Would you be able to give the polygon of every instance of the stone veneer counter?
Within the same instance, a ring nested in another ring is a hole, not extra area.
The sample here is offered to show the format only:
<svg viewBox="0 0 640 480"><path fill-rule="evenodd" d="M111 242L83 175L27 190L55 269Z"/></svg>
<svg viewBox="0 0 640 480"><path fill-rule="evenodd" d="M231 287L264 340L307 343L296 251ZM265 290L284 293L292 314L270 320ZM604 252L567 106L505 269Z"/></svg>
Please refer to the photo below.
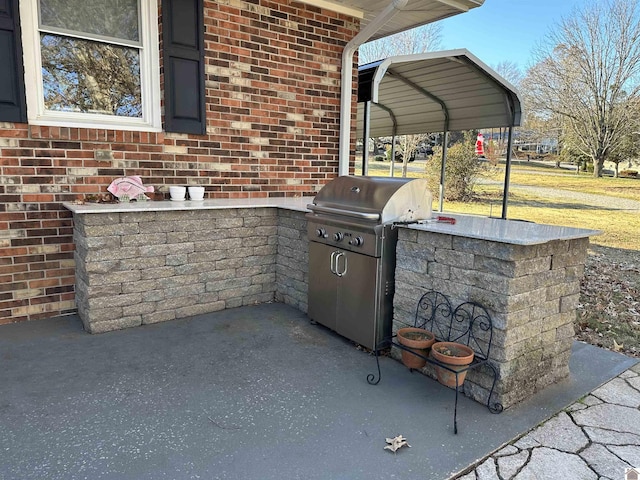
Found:
<svg viewBox="0 0 640 480"><path fill-rule="evenodd" d="M152 201L111 204L63 204L73 212L76 274L76 305L86 330L92 334L164 321L262 302L281 301L306 312L308 276L308 245L305 214L312 197L287 198L209 199L199 202Z"/></svg>
<svg viewBox="0 0 640 480"><path fill-rule="evenodd" d="M567 240L584 238L601 234L601 231L533 223L524 221L499 219L460 214L445 214L449 217L456 219L456 224L430 222L418 225L409 225L408 228L428 231L436 233L517 245L532 245L541 244L556 240Z"/></svg>
<svg viewBox="0 0 640 480"><path fill-rule="evenodd" d="M243 208L279 208L296 211L308 212L307 205L312 202L314 197L278 197L274 198L254 198L232 199L208 199L201 201L154 201L119 203L88 203L80 204L67 202L62 205L74 213L81 214L116 213L174 211L197 210L232 209Z"/></svg>
<svg viewBox="0 0 640 480"><path fill-rule="evenodd" d="M493 343L489 358L498 371L495 400L508 407L528 397L547 386L569 376L568 364L574 333L573 327L590 236L601 233L593 230L543 225L526 222L446 214L456 219L456 224L430 223L400 229L397 247L394 306L394 330L402 326L399 322L413 324L417 301L423 293L432 289L445 294L454 306L467 302L476 302L487 308L493 323ZM486 402L492 378L481 370L471 370L465 383L465 393L482 402ZM425 373L432 374L427 365Z"/></svg>

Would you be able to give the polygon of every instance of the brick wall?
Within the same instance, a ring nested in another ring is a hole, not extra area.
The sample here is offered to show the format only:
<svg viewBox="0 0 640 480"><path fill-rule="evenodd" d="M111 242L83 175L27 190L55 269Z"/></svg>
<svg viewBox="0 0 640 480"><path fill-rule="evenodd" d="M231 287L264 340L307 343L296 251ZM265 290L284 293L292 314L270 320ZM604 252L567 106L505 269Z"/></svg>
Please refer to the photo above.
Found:
<svg viewBox="0 0 640 480"><path fill-rule="evenodd" d="M341 53L344 45L356 34L357 25L352 18L295 2L222 0L205 2L207 136L53 127L0 123L0 324L55 315L74 311L74 269L71 215L60 203L103 191L114 178L125 175L140 175L145 183L154 186L194 183L205 185L208 197L293 196L315 193L320 185L337 174L338 156Z"/></svg>

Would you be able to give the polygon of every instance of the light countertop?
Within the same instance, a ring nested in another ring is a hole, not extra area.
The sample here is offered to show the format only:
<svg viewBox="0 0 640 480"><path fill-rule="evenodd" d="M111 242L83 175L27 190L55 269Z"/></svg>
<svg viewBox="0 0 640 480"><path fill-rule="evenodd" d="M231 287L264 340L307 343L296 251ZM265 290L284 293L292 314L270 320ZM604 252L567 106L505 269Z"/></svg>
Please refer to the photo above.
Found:
<svg viewBox="0 0 640 480"><path fill-rule="evenodd" d="M262 198L220 199L206 199L202 201L192 201L188 200L182 201L152 201L108 204L92 203L78 204L70 202L63 203L64 207L76 214L144 212L173 211L224 209L251 208L262 208L266 207L279 208L296 211L307 212L307 205L313 201L314 197L309 196L305 197L284 197Z"/></svg>
<svg viewBox="0 0 640 480"><path fill-rule="evenodd" d="M601 234L601 231L596 230L540 224L514 220L505 220L471 215L433 212L433 218L425 224L406 225L406 228L437 233L518 245L533 245L546 243L555 240L566 240L584 238ZM307 205L313 202L314 196L299 197L253 198L231 199L208 199L201 201L154 201L108 204L86 203L81 205L69 202L63 203L64 207L77 214L176 211L250 208L280 208L293 211L308 212ZM456 224L435 222L438 215L456 218Z"/></svg>
<svg viewBox="0 0 640 480"><path fill-rule="evenodd" d="M542 244L555 240L568 240L600 235L602 231L596 230L540 224L516 220L507 220L470 215L433 212L433 218L429 223L417 225L410 225L406 228L464 237L518 245L531 245ZM438 223L434 221L439 215L456 219L456 224Z"/></svg>

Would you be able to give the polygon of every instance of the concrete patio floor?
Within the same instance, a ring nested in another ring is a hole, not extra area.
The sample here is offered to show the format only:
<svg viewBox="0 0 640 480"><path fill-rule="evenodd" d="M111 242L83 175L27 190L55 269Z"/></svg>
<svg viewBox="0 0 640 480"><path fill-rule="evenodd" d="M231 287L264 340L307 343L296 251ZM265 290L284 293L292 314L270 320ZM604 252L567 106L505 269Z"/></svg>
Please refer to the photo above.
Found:
<svg viewBox="0 0 640 480"><path fill-rule="evenodd" d="M375 358L321 326L311 325L303 313L282 304L264 304L94 336L83 332L79 318L72 316L2 326L0 334L0 478L5 479L375 479L446 479L523 433L636 363L634 359L576 342L571 362L571 378L498 415L462 396L459 405L459 434L454 436L452 424L454 392L388 358L381 358L382 378L379 386L368 385L366 375L375 371ZM393 453L383 450L385 437L404 435L413 447Z"/></svg>

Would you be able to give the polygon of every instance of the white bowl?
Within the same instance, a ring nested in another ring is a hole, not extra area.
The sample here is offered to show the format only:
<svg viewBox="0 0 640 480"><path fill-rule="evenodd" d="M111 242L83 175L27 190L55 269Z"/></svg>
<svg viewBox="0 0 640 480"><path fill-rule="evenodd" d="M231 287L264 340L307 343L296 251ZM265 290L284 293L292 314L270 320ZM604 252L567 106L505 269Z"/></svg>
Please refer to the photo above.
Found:
<svg viewBox="0 0 640 480"><path fill-rule="evenodd" d="M171 200L176 201L181 201L185 199L186 191L186 187L182 186L170 186L169 188Z"/></svg>
<svg viewBox="0 0 640 480"><path fill-rule="evenodd" d="M189 186L188 188L189 196L190 200L196 201L200 201L204 199L205 188L201 186Z"/></svg>

